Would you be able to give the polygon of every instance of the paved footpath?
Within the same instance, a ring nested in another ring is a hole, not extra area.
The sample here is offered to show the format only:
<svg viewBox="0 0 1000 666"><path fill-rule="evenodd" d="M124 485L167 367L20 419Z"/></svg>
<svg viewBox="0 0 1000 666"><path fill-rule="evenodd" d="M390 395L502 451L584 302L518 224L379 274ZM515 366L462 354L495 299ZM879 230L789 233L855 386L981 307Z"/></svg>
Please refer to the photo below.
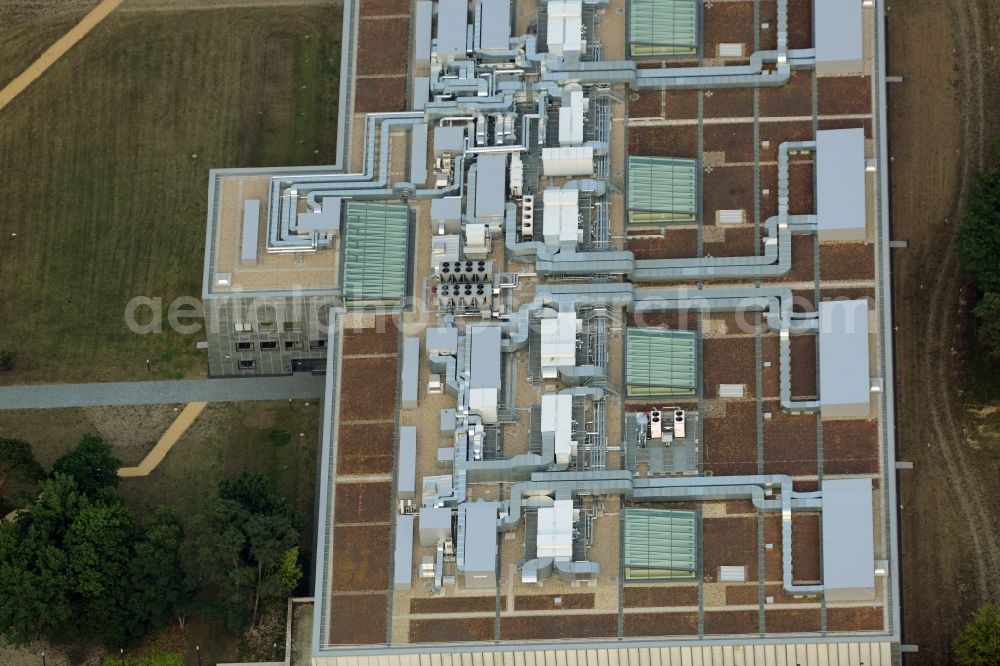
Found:
<svg viewBox="0 0 1000 666"><path fill-rule="evenodd" d="M214 379L108 383L35 385L0 387L0 410L99 406L112 405L163 404L197 402L224 402L319 398L323 395L324 377L303 373L287 376L273 377L220 378Z"/></svg>

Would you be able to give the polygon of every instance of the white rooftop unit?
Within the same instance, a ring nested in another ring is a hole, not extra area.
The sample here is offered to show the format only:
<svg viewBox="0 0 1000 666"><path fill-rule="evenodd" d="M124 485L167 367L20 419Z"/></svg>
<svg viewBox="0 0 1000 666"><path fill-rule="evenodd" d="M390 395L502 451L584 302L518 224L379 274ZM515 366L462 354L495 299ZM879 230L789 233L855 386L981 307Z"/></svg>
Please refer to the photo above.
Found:
<svg viewBox="0 0 1000 666"><path fill-rule="evenodd" d="M865 241L867 224L866 202L865 140L863 128L854 129L828 130L817 131L816 154L817 210L817 232L820 241Z"/></svg>
<svg viewBox="0 0 1000 666"><path fill-rule="evenodd" d="M550 188L543 191L543 239L547 248L553 251L564 249L569 250L575 249L578 241L579 227L579 190Z"/></svg>
<svg viewBox="0 0 1000 666"><path fill-rule="evenodd" d="M467 258L472 259L484 259L490 251L490 236L486 224L465 224L465 236L464 253Z"/></svg>
<svg viewBox="0 0 1000 666"><path fill-rule="evenodd" d="M872 482L870 478L825 480L822 484L823 515L822 524L823 576L824 596L827 601L875 601L875 566L872 491Z"/></svg>
<svg viewBox="0 0 1000 666"><path fill-rule="evenodd" d="M431 243L431 266L434 271L439 270L443 262L457 262L460 258L460 238L456 233L451 235L433 236Z"/></svg>
<svg viewBox="0 0 1000 666"><path fill-rule="evenodd" d="M547 4L547 47L550 54L568 59L578 58L583 51L585 46L582 36L582 0L550 0Z"/></svg>
<svg viewBox="0 0 1000 666"><path fill-rule="evenodd" d="M507 153L489 153L479 155L477 162L475 197L475 218L485 221L504 217L506 197L506 179Z"/></svg>
<svg viewBox="0 0 1000 666"><path fill-rule="evenodd" d="M590 176L594 174L594 152L592 147L587 146L583 147L560 147L542 148L543 173L546 176Z"/></svg>
<svg viewBox="0 0 1000 666"><path fill-rule="evenodd" d="M544 394L542 398L540 431L544 440L552 437L555 444L555 451L554 458L556 464L569 464L576 444L572 439L572 396L567 394Z"/></svg>
<svg viewBox="0 0 1000 666"><path fill-rule="evenodd" d="M436 53L440 56L449 56L453 58L464 58L467 50L468 24L468 5L467 0L438 0L436 47Z"/></svg>
<svg viewBox="0 0 1000 666"><path fill-rule="evenodd" d="M863 73L864 66L862 22L862 5L861 1L829 0L814 0L814 11L816 70L817 74L826 74Z"/></svg>
<svg viewBox="0 0 1000 666"><path fill-rule="evenodd" d="M868 304L866 299L847 301L824 301L819 304L819 336L820 378L819 397L821 405L821 415L823 419L851 418L870 418L870 389Z"/></svg>
<svg viewBox="0 0 1000 666"><path fill-rule="evenodd" d="M440 539L450 538L452 533L452 510L447 507L422 507L419 512L418 527L421 546L435 546Z"/></svg>
<svg viewBox="0 0 1000 666"><path fill-rule="evenodd" d="M554 318L541 319L541 341L540 360L543 377L547 379L553 379L557 377L558 367L574 367L576 363L576 335L578 331L578 321L575 312L561 312Z"/></svg>
<svg viewBox="0 0 1000 666"><path fill-rule="evenodd" d="M586 103L583 90L572 89L563 95L563 104L559 109L559 142L561 146L578 146L582 144L584 139L584 114Z"/></svg>
<svg viewBox="0 0 1000 666"><path fill-rule="evenodd" d="M542 507L537 510L537 558L544 558L550 557L556 560L567 561L572 558L573 550L573 521L574 509L572 500L555 500L553 507Z"/></svg>

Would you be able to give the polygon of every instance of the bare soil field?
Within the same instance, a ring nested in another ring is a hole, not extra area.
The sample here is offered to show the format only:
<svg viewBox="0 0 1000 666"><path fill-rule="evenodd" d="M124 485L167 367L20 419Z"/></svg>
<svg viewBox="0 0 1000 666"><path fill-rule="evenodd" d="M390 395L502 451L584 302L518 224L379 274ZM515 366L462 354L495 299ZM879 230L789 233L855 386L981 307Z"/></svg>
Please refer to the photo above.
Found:
<svg viewBox="0 0 1000 666"><path fill-rule="evenodd" d="M655 156L685 158L698 158L698 129L696 125L684 125L682 126L669 126L629 127L628 132L629 154L637 156Z"/></svg>
<svg viewBox="0 0 1000 666"><path fill-rule="evenodd" d="M495 611L497 601L495 596L470 597L466 596L454 597L414 598L410 600L410 613L448 613L471 612L484 612ZM505 597L501 597L501 603L504 603Z"/></svg>
<svg viewBox="0 0 1000 666"><path fill-rule="evenodd" d="M376 318L374 328L345 328L342 337L341 352L344 356L373 354L396 353L398 349L398 343L399 331L393 318L386 316Z"/></svg>
<svg viewBox="0 0 1000 666"><path fill-rule="evenodd" d="M386 642L387 630L387 616L388 600L386 593L354 595L330 595L330 628L329 639L331 643L342 645L369 644L380 644Z"/></svg>
<svg viewBox="0 0 1000 666"><path fill-rule="evenodd" d="M657 636L687 636L698 635L697 613L626 613L624 617L624 635L628 637Z"/></svg>
<svg viewBox="0 0 1000 666"><path fill-rule="evenodd" d="M724 418L705 418L703 430L705 446L705 468L712 470L715 475L739 475L756 473L757 448L755 438L746 435L755 432L756 424L756 404L752 402L726 402L726 413Z"/></svg>
<svg viewBox="0 0 1000 666"><path fill-rule="evenodd" d="M754 117L754 108L753 104L754 94L753 90L748 88L720 88L704 92L704 118L743 118ZM720 4L715 7L725 6Z"/></svg>
<svg viewBox="0 0 1000 666"><path fill-rule="evenodd" d="M697 606L698 593L697 586L693 585L678 585L647 587L625 586L623 603L626 608L640 608L644 607L655 608L678 606Z"/></svg>
<svg viewBox="0 0 1000 666"><path fill-rule="evenodd" d="M871 90L872 82L870 76L839 76L835 77L819 77L817 82L818 90L818 110L820 115L870 114L872 109L871 100Z"/></svg>
<svg viewBox="0 0 1000 666"><path fill-rule="evenodd" d="M712 611L704 613L704 630L706 635L749 634L755 634L759 632L759 611L740 610L738 611Z"/></svg>
<svg viewBox="0 0 1000 666"><path fill-rule="evenodd" d="M862 127L864 130L866 139L873 139L873 122L869 119L846 119L824 118L821 117L818 122L818 129L822 130L851 128Z"/></svg>
<svg viewBox="0 0 1000 666"><path fill-rule="evenodd" d="M812 25L813 21L811 0L788 0L788 14L789 48L797 49L813 48L813 32Z"/></svg>
<svg viewBox="0 0 1000 666"><path fill-rule="evenodd" d="M710 58L718 57L718 44L723 43L741 43L745 45L745 53L748 57L753 48L755 28L753 2L747 1L727 2L706 4L702 17L703 23L702 42L705 55Z"/></svg>
<svg viewBox="0 0 1000 666"><path fill-rule="evenodd" d="M789 169L789 211L790 215L811 214L816 212L814 179L815 175L813 162L790 162Z"/></svg>
<svg viewBox="0 0 1000 666"><path fill-rule="evenodd" d="M771 633L795 633L818 632L821 627L821 612L819 608L812 609L769 609L765 611L766 632Z"/></svg>
<svg viewBox="0 0 1000 666"><path fill-rule="evenodd" d="M340 417L342 421L389 418L394 414L397 377L397 360L395 356L375 358L349 358L342 361L340 393Z"/></svg>
<svg viewBox="0 0 1000 666"><path fill-rule="evenodd" d="M717 210L735 209L746 211L748 221L752 222L755 193L754 186L754 168L749 165L744 166L735 166L717 167L705 172L702 179L702 195L705 224L710 225L716 224Z"/></svg>
<svg viewBox="0 0 1000 666"><path fill-rule="evenodd" d="M760 107L762 116L775 117L812 116L812 71L804 70L793 70L789 82L783 86L762 88L760 92Z"/></svg>
<svg viewBox="0 0 1000 666"><path fill-rule="evenodd" d="M395 427L393 423L340 425L337 444L338 455L337 472L342 475L371 474L387 474L392 473L394 448Z"/></svg>
<svg viewBox="0 0 1000 666"><path fill-rule="evenodd" d="M746 397L755 397L755 348L754 339L750 337L729 337L727 338L706 338L703 342L703 372L705 397L710 399L718 397L719 384L741 384L746 386Z"/></svg>
<svg viewBox="0 0 1000 666"><path fill-rule="evenodd" d="M501 618L500 636L501 640L531 640L550 639L554 636L566 639L574 638L615 637L617 633L617 614L586 614L582 615L564 614L545 618L545 622L540 622L538 617L524 616L511 617L505 616Z"/></svg>
<svg viewBox="0 0 1000 666"><path fill-rule="evenodd" d="M717 581L720 566L746 566L746 581L758 581L757 568L757 517L727 517L725 518L703 518L703 567L706 580Z"/></svg>
<svg viewBox="0 0 1000 666"><path fill-rule="evenodd" d="M875 267L874 246L861 243L838 243L834 244L820 243L820 279L825 280L854 280L873 279L875 275Z"/></svg>
<svg viewBox="0 0 1000 666"><path fill-rule="evenodd" d="M816 416L812 414L791 414L782 409L779 401L771 401L763 403L763 412L771 414L771 418L763 420L765 472L769 474L810 475L817 473L817 435Z"/></svg>
<svg viewBox="0 0 1000 666"><path fill-rule="evenodd" d="M407 95L407 76L396 76L363 80L364 85L359 85L355 92L355 113L382 112L398 112L406 109Z"/></svg>
<svg viewBox="0 0 1000 666"><path fill-rule="evenodd" d="M752 162L754 158L753 123L731 123L727 124L713 124L704 126L704 152L724 152L726 163L743 163Z"/></svg>
<svg viewBox="0 0 1000 666"><path fill-rule="evenodd" d="M760 151L760 157L762 162L773 162L777 161L780 144L784 142L809 140L814 137L813 128L811 120L799 120L795 121L763 122L760 127L761 141L769 142L766 147L762 145Z"/></svg>
<svg viewBox="0 0 1000 666"><path fill-rule="evenodd" d="M5 337L17 355L16 369L0 378L5 384L150 378L147 358L154 378L197 377L205 370L205 357L195 349L196 335L131 333L125 322L126 305L136 295L163 299L164 309L178 296L198 296L201 289L208 169L283 164L332 163L335 149L341 13L339 2L298 7L291 19L286 9L253 8L142 12L116 10L0 113L0 172L7 188L0 214L0 312ZM70 25L94 4L73 1L31 4L43 10L10 26L0 19L0 77L10 77L49 44L37 42ZM1 4L0 13L29 4L18 0Z"/></svg>
<svg viewBox="0 0 1000 666"><path fill-rule="evenodd" d="M876 421L854 420L828 420L823 422L824 452L824 469L826 474L854 474L877 473L879 465L878 456L878 427Z"/></svg>
<svg viewBox="0 0 1000 666"><path fill-rule="evenodd" d="M405 74L408 51L408 40L400 38L409 32L409 18L403 18L363 18L359 21L358 34L358 52L356 68L358 76L376 75Z"/></svg>
<svg viewBox="0 0 1000 666"><path fill-rule="evenodd" d="M595 607L595 593L570 593L559 595L525 595L515 596L514 603L515 610L537 611L548 610L575 609L590 609ZM556 601L557 596L560 601L557 605Z"/></svg>
<svg viewBox="0 0 1000 666"><path fill-rule="evenodd" d="M828 630L832 632L842 632L873 631L882 630L884 626L883 611L882 607L861 607L841 608L827 608L827 622Z"/></svg>
<svg viewBox="0 0 1000 666"><path fill-rule="evenodd" d="M494 640L495 630L495 619L490 617L456 619L410 620L409 639L411 643L426 643Z"/></svg>
<svg viewBox="0 0 1000 666"><path fill-rule="evenodd" d="M755 239L754 229L748 226L725 228L725 240L721 242L704 242L704 255L716 257L731 257L754 256L758 244Z"/></svg>
<svg viewBox="0 0 1000 666"><path fill-rule="evenodd" d="M335 495L335 514L337 523L388 523L392 513L391 483L385 482L375 482L373 483L337 483Z"/></svg>
<svg viewBox="0 0 1000 666"><path fill-rule="evenodd" d="M331 588L334 592L381 591L387 588L391 555L389 545L390 530L388 526L343 526L335 525L333 537L333 560L338 563L333 569Z"/></svg>
<svg viewBox="0 0 1000 666"><path fill-rule="evenodd" d="M628 249L632 251L637 259L674 258L693 257L697 255L697 229L674 229L666 228L661 237L655 238L645 237L628 239Z"/></svg>

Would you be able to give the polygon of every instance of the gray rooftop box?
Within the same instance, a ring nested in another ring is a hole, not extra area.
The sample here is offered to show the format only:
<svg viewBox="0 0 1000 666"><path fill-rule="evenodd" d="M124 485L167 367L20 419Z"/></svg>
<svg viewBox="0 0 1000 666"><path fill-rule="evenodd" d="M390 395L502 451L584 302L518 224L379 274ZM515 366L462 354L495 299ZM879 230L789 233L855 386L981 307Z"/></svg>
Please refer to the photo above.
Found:
<svg viewBox="0 0 1000 666"><path fill-rule="evenodd" d="M480 48L485 51L504 51L510 49L511 19L510 0L478 0L481 26L480 39Z"/></svg>
<svg viewBox="0 0 1000 666"><path fill-rule="evenodd" d="M817 131L816 164L818 236L820 241L864 241L866 237L866 186L864 130L860 128Z"/></svg>
<svg viewBox="0 0 1000 666"><path fill-rule="evenodd" d="M445 197L431 200L431 222L433 226L433 233L437 236L439 227L443 226L445 234L457 234L461 232L462 202L462 197Z"/></svg>
<svg viewBox="0 0 1000 666"><path fill-rule="evenodd" d="M475 218L482 220L504 217L505 206L507 155L503 153L488 153L479 155L477 162L475 201Z"/></svg>
<svg viewBox="0 0 1000 666"><path fill-rule="evenodd" d="M814 12L816 67L817 74L844 73L862 73L864 69L864 61L862 41L862 2L851 0L814 0Z"/></svg>
<svg viewBox="0 0 1000 666"><path fill-rule="evenodd" d="M474 502L462 505L465 513L464 550L464 583L467 588L496 588L497 524L497 504L490 502Z"/></svg>
<svg viewBox="0 0 1000 666"><path fill-rule="evenodd" d="M417 0L415 8L414 56L419 64L428 65L430 60L433 11L433 3L429 0Z"/></svg>
<svg viewBox="0 0 1000 666"><path fill-rule="evenodd" d="M405 409L412 409L418 407L419 381L420 337L405 337L403 341L402 377L401 388L401 407Z"/></svg>
<svg viewBox="0 0 1000 666"><path fill-rule="evenodd" d="M433 144L435 157L440 157L445 151L450 152L454 155L463 153L465 148L465 134L466 130L465 126L438 126L434 128L434 137Z"/></svg>
<svg viewBox="0 0 1000 666"><path fill-rule="evenodd" d="M820 380L819 395L822 419L853 418L868 418L870 414L870 393L868 303L866 299L846 301L824 301L819 304L819 329Z"/></svg>
<svg viewBox="0 0 1000 666"><path fill-rule="evenodd" d="M825 480L822 484L823 515L822 520L823 579L825 600L830 601L875 601L875 594L872 483L870 478Z"/></svg>
<svg viewBox="0 0 1000 666"><path fill-rule="evenodd" d="M456 410L450 408L440 409L440 414L439 429L441 434L448 436L454 434L457 426Z"/></svg>
<svg viewBox="0 0 1000 666"><path fill-rule="evenodd" d="M397 515L394 561L394 588L401 590L410 590L412 583L413 555L414 518L412 514Z"/></svg>
<svg viewBox="0 0 1000 666"><path fill-rule="evenodd" d="M242 242L241 261L249 263L256 263L258 247L260 214L260 201L255 199L248 199L244 201L244 207L242 231Z"/></svg>
<svg viewBox="0 0 1000 666"><path fill-rule="evenodd" d="M336 232L340 230L341 211L342 201L340 197L323 197L321 201L321 208L319 212L310 212L298 213L296 220L297 229L302 232Z"/></svg>
<svg viewBox="0 0 1000 666"><path fill-rule="evenodd" d="M467 0L439 0L438 4L437 27L437 53L444 56L465 56L467 47L468 25L468 5Z"/></svg>
<svg viewBox="0 0 1000 666"><path fill-rule="evenodd" d="M471 346L470 388L501 388L501 331L499 327L493 326L476 326L467 328L468 342Z"/></svg>
<svg viewBox="0 0 1000 666"><path fill-rule="evenodd" d="M403 426L400 428L399 443L398 476L397 487L397 495L399 499L407 499L412 500L416 498L416 426Z"/></svg>
<svg viewBox="0 0 1000 666"><path fill-rule="evenodd" d="M424 123L418 123L413 125L411 133L411 138L410 165L409 172L410 182L420 187L426 186L427 175L428 124Z"/></svg>
<svg viewBox="0 0 1000 666"><path fill-rule="evenodd" d="M447 507L434 508L430 507L422 507L419 512L419 518L418 525L420 542L421 546L435 546L441 538L450 538L452 534L452 510Z"/></svg>
<svg viewBox="0 0 1000 666"><path fill-rule="evenodd" d="M458 346L458 329L454 327L430 327L426 329L426 347L428 354L441 355L456 355Z"/></svg>

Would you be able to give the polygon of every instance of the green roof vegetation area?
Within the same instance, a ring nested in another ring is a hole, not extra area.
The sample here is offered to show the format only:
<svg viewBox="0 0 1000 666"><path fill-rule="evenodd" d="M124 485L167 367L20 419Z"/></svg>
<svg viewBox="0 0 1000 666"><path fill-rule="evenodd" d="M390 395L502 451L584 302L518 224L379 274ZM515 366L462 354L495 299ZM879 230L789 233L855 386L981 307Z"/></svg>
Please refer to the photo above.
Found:
<svg viewBox="0 0 1000 666"><path fill-rule="evenodd" d="M406 294L409 223L409 207L404 204L393 204L350 201L347 206L343 246L343 293L346 305L358 307L381 305L392 305L402 301Z"/></svg>
<svg viewBox="0 0 1000 666"><path fill-rule="evenodd" d="M698 17L700 0L631 0L629 10L629 30L630 52L632 56L654 56L693 55L697 53L698 41Z"/></svg>
<svg viewBox="0 0 1000 666"><path fill-rule="evenodd" d="M693 159L630 156L628 160L628 222L635 225L690 224L697 222L698 182L698 161Z"/></svg>
<svg viewBox="0 0 1000 666"><path fill-rule="evenodd" d="M629 508L625 510L625 580L694 580L697 572L697 516L694 511Z"/></svg>
<svg viewBox="0 0 1000 666"><path fill-rule="evenodd" d="M689 331L681 331L653 328L628 328L626 340L626 381L628 397L657 396L694 396L696 392L697 375L696 370L696 333Z"/></svg>

